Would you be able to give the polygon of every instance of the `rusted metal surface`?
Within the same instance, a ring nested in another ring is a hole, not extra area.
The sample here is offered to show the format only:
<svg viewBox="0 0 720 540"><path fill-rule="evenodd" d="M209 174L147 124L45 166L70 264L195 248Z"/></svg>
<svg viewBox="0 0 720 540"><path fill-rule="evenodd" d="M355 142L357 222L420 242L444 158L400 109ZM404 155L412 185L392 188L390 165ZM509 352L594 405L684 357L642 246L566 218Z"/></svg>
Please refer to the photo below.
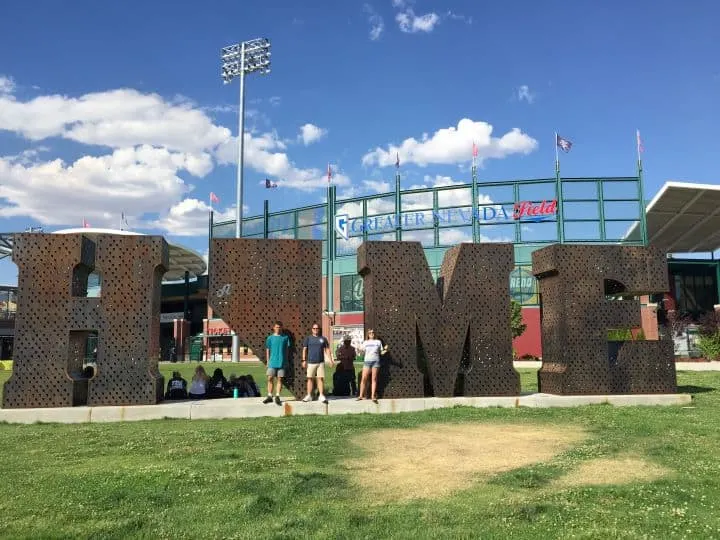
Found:
<svg viewBox="0 0 720 540"><path fill-rule="evenodd" d="M4 387L3 408L53 407L80 405L125 405L157 403L162 396L163 379L158 370L161 279L168 264L168 246L162 237L123 235L98 235L94 242L80 234L57 235L47 234L17 234L14 240L13 259L18 266L18 293L13 374ZM97 331L97 368L94 376L89 381L78 376L86 354L87 335ZM88 276L94 270L102 275L101 298L86 298Z"/></svg>
<svg viewBox="0 0 720 540"><path fill-rule="evenodd" d="M513 267L513 248L511 244L461 244L446 252L437 286L433 282L421 244L417 242L364 242L358 250L358 271L364 278L365 329L373 328L389 348L388 354L383 357L379 377L379 395L387 398L464 395L469 396L518 395L520 390L519 376L512 366L512 339L509 324L509 274Z"/></svg>
<svg viewBox="0 0 720 540"><path fill-rule="evenodd" d="M608 330L640 327L640 302L636 300L608 300L606 294L640 295L663 292L668 289L666 255L661 250L651 247L619 246L555 245L533 252L533 272L538 279L542 302L542 336L543 364L538 374L539 390L547 393L564 394L676 393L676 378L673 353L672 340L619 342L608 342Z"/></svg>
<svg viewBox="0 0 720 540"><path fill-rule="evenodd" d="M210 248L210 264L208 301L216 316L220 317L239 337L241 343L248 346L263 359L265 358L265 339L272 331L273 322L280 320L291 341L289 365L285 382L297 399L304 396L305 374L301 367L302 338L308 334L313 322L320 322L321 314L322 242L317 240L213 239Z"/></svg>

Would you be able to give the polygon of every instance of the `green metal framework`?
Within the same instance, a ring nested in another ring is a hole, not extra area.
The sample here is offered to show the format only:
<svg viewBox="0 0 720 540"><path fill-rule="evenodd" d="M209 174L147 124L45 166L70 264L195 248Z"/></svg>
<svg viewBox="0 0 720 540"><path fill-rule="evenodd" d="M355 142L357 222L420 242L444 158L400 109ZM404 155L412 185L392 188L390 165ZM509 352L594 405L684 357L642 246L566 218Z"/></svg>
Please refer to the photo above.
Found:
<svg viewBox="0 0 720 540"><path fill-rule="evenodd" d="M420 241L425 249L431 268L438 267L445 249L461 242L513 242L516 246L516 264L520 267L529 265L531 251L550 243L619 243L629 245L647 245L647 236L641 174L641 168L635 177L560 178L559 174L554 178L522 180L477 182L474 171L471 183L402 191L338 200L335 186L328 186L326 203L270 213L267 200L262 214L245 218L242 227L244 238L261 238L323 239L324 274L328 276L354 273L354 259L357 247L367 240L397 240ZM556 200L557 213L538 221L526 218L512 219L514 205L526 201L534 204ZM234 237L234 220L212 225L212 237ZM335 215L346 215L352 224L347 240L335 230ZM333 311L333 279L327 279L327 311ZM627 236L631 229L637 232ZM399 188L399 175L395 184Z"/></svg>

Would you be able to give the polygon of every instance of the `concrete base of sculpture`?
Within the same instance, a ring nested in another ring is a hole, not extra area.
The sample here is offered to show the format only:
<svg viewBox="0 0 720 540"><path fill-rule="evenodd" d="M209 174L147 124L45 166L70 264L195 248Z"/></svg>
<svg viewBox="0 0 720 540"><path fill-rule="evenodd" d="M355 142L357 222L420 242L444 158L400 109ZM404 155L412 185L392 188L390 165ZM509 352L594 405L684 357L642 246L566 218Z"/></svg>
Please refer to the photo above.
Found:
<svg viewBox="0 0 720 540"><path fill-rule="evenodd" d="M283 398L282 405L261 403L263 398L223 399L175 402L167 402L155 405L86 407L19 409L0 409L0 422L27 424L38 423L89 423L155 420L170 418L187 420L322 415L360 414L364 413L381 414L419 411L460 406L480 408L495 407L509 408L526 407L532 408L573 407L588 405L607 404L617 406L677 406L688 405L693 401L690 394L678 394L570 396L534 393L515 397L470 397L382 399L376 404L369 400L357 401L353 398L329 398L328 405L318 402L304 403L291 398Z"/></svg>

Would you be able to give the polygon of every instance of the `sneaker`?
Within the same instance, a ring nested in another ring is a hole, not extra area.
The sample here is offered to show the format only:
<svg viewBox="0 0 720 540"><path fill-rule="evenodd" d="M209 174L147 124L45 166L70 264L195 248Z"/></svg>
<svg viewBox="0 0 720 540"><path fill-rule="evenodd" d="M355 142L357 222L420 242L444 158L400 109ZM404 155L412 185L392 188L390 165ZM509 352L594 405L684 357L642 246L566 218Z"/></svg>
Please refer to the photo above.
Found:
<svg viewBox="0 0 720 540"><path fill-rule="evenodd" d="M281 401L279 396L275 396L274 400L277 405L281 405Z"/></svg>
<svg viewBox="0 0 720 540"><path fill-rule="evenodd" d="M263 401L264 404L271 403L273 400L272 396L268 395Z"/></svg>
<svg viewBox="0 0 720 540"><path fill-rule="evenodd" d="M319 401L321 401L323 403L328 403L328 401L324 394L320 394L319 397Z"/></svg>
<svg viewBox="0 0 720 540"><path fill-rule="evenodd" d="M304 402L310 402L312 399L312 397L308 394L301 400Z"/></svg>

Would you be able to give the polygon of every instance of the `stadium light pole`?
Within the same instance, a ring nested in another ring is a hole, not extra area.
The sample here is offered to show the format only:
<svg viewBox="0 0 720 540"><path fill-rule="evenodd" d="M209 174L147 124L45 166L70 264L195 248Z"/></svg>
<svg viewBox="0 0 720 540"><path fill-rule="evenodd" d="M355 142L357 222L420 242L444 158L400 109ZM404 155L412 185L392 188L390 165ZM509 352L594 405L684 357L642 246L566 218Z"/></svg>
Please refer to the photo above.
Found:
<svg viewBox="0 0 720 540"><path fill-rule="evenodd" d="M236 190L236 217L235 238L242 238L243 190L244 141L244 117L245 95L244 83L246 74L256 72L266 74L270 72L270 41L266 38L257 38L221 48L221 74L224 84L229 84L234 78L238 77L240 86L239 107L237 183ZM239 338L236 332L232 332L231 362L239 362Z"/></svg>
<svg viewBox="0 0 720 540"><path fill-rule="evenodd" d="M258 38L221 48L222 67L221 74L224 84L228 84L238 76L240 85L239 110L237 184L236 203L236 228L235 235L237 239L242 237L243 176L244 144L244 117L245 95L244 83L246 74L256 72L266 74L270 72L270 41L266 38Z"/></svg>

